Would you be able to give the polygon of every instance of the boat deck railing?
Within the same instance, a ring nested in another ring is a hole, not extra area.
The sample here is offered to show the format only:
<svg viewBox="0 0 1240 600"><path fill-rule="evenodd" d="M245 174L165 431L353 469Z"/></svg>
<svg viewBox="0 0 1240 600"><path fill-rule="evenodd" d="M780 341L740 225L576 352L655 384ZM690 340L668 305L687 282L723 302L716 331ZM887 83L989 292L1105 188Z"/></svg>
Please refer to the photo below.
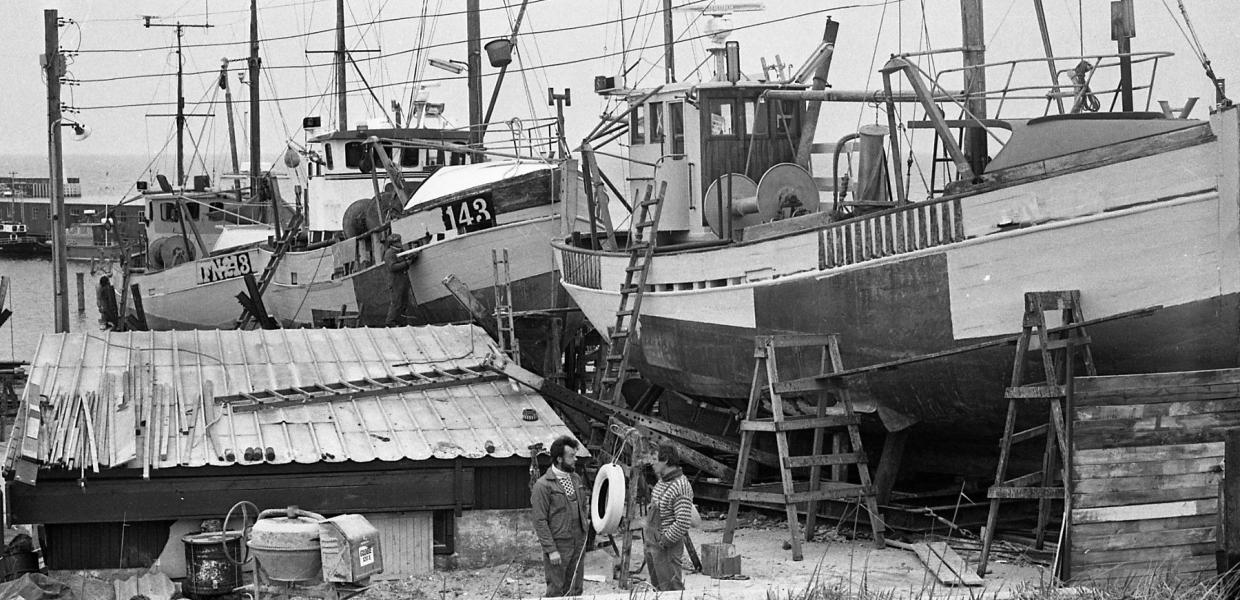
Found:
<svg viewBox="0 0 1240 600"><path fill-rule="evenodd" d="M1002 80L1002 86L973 93L972 97L984 96L993 108L987 116L999 120L1005 107L1012 101L1035 101L1043 103L1042 116L1101 111L1104 98L1110 100L1106 112L1114 111L1122 96L1123 88L1120 82L1120 70L1125 58L1134 69L1131 89L1134 94L1143 93L1145 97L1144 110L1148 111L1153 101L1152 95L1160 61L1175 54L1168 52L1136 52L1124 54L1117 53L1018 59L938 70L933 76L926 75L936 90L943 90L981 69L988 82ZM1047 79L1052 70L1054 74L1049 83L1024 83ZM1039 75L1035 73L1038 68L1043 72Z"/></svg>

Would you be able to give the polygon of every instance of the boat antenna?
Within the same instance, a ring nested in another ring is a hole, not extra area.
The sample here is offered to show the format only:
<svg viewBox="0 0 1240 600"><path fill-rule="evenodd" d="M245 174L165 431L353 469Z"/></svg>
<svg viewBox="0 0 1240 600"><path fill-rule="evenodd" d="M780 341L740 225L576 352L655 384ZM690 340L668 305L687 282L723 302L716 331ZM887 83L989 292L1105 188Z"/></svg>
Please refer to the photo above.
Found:
<svg viewBox="0 0 1240 600"><path fill-rule="evenodd" d="M206 114L186 114L183 90L183 63L182 40L185 28L210 28L214 26L207 22L197 24L183 23L179 21L174 24L158 23L152 23L153 16L142 16L144 28L159 27L175 27L176 42L177 70L176 80L177 84L177 110L175 114L169 115L159 114L146 116L174 116L176 120L177 150L177 185L182 188L185 184L184 145L184 137L185 119L190 116L201 117L210 116Z"/></svg>

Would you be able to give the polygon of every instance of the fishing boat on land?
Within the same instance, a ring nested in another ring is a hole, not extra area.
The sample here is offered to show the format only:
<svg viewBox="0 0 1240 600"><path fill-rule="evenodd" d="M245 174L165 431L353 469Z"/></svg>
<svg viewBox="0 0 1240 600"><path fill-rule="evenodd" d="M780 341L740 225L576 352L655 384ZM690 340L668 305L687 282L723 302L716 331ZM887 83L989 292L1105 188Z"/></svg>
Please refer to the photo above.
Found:
<svg viewBox="0 0 1240 600"><path fill-rule="evenodd" d="M445 106L418 95L405 116L401 112L348 127L342 75L336 93L340 106L337 130L324 129L318 116L303 120L308 140L296 155L305 157L305 185L296 201L300 225L282 235L271 229L255 228L245 244L203 245L191 236L193 226L172 234L188 259L185 264L152 265L140 277L147 324L156 328L220 328L236 326L241 309L234 296L245 291L244 277L251 274L260 281L264 308L280 326L312 326L343 323L384 326L390 302L390 274L382 256L390 234L399 234L404 242L401 257L417 257L409 271L413 305L404 316L407 323L439 323L467 320L474 316L445 286L444 279L453 275L487 311L494 309L497 279L493 253L509 253L503 287L511 296L510 310L521 313L563 309L570 302L559 286L549 242L564 234L558 212L566 186L580 186L575 175L565 176L561 119L512 119L502 124L453 127L445 117ZM478 78L470 76L471 123L484 121ZM509 59L492 43L492 65L505 68ZM227 233L247 229L229 225L219 239L247 238ZM205 206L204 201L180 194L180 201ZM340 47L336 62L341 69L348 58ZM543 336L535 332L528 343L539 345Z"/></svg>
<svg viewBox="0 0 1240 600"><path fill-rule="evenodd" d="M883 91L822 89L834 44L831 31L799 75L778 81L757 77L614 92L630 102L632 194L666 185L654 252L631 333L632 365L652 384L727 410L703 429L716 432L728 425L749 392L756 334L839 333L845 367L860 367L956 349L1020 332L1025 291L1079 290L1086 319L1105 318L1148 307L1162 307L1137 322L1116 320L1089 327L1094 357L1100 375L1236 367L1240 345L1240 124L1235 107L1220 92L1208 118L1188 118L1189 109L1148 110L1154 101L1153 74L1170 53L1137 52L985 62L979 2L968 1L962 66L927 74L914 54L893 56L882 69ZM997 439L1012 362L1011 348L993 347L861 376L852 387L893 432L918 424L939 439ZM601 250L595 235L555 243L563 285L596 328L605 333L615 322L630 258L626 231L615 231L620 249ZM833 144L811 145L819 102L871 102L884 109L886 124L865 126ZM931 131L935 153L924 199L905 179L906 131ZM685 403L664 403L670 419L689 422L712 415ZM987 88L986 84L1029 69L1041 70L1043 82ZM826 153L827 169L807 170L813 151ZM1035 114L1012 115L1013 109L1037 103ZM911 92L892 92L900 78Z"/></svg>

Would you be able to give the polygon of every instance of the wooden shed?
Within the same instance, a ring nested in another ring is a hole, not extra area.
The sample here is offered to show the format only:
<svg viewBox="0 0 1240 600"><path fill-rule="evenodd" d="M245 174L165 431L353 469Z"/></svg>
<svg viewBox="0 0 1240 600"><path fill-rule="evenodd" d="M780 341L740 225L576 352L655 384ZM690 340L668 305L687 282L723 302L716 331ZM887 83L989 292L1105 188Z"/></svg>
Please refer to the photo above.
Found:
<svg viewBox="0 0 1240 600"><path fill-rule="evenodd" d="M149 565L168 542L170 524L177 520L219 518L240 499L267 509L293 504L325 514L369 513L386 522L403 514L409 530L427 539L400 540L400 544L420 544L418 552L453 552L456 516L466 510L528 507L529 447L570 432L542 397L482 368L483 360L498 349L482 330L472 326L437 326L419 328L82 333L48 335L43 337L32 361L29 379L6 458L10 522L46 524L46 558L50 568L108 568Z"/></svg>

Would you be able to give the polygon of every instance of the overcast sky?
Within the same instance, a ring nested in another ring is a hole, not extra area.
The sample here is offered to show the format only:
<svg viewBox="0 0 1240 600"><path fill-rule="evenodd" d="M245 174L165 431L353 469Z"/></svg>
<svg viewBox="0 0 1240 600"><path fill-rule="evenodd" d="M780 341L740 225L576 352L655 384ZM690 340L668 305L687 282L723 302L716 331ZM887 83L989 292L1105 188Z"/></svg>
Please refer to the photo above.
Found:
<svg viewBox="0 0 1240 600"><path fill-rule="evenodd" d="M248 2L244 0L173 0L79 1L2 0L0 67L6 75L0 106L0 153L44 153L46 149L46 98L38 58L43 49L43 8L57 8L77 24L60 29L62 48L83 51L72 59L69 76L83 82L65 89L65 102L82 110L73 116L94 129L90 140L65 146L68 154L156 154L172 133L172 119L145 116L175 111L175 55L165 48L176 42L172 28L144 28L139 15L155 15L157 23L211 23L212 29L185 29L184 44L235 44L186 48L185 61L186 76L185 97L193 112L214 111L222 117L207 123L191 118L192 136L203 140L213 153L225 152L226 131L222 108L194 104L212 97L221 58L242 59L248 52ZM522 29L519 45L524 71L509 73L494 120L548 114L547 87L571 88L573 103L567 114L570 140L579 139L593 127L606 102L592 93L593 76L621 71L620 47L629 47L630 78L651 85L661 82L661 27L657 15L658 0L531 0ZM827 15L842 23L830 81L837 89L876 89L882 81L872 74L891 53L927 47L949 48L960 45L959 0L767 0L765 11L736 13L732 39L740 41L745 71L757 73L760 58L799 65L818 43ZM322 96L332 78L330 66L331 56L305 52L333 48L334 1L328 0L260 0L260 37L277 39L263 43L263 97L304 98L262 105L264 154L279 152L288 137L305 139L297 130L304 115L318 115L333 123L333 99ZM417 65L428 57L465 60L465 19L460 13L431 21L418 18L424 3L407 0L348 1L349 47L377 49L390 58L366 60L375 54L355 54L366 79L384 105L397 98L406 104ZM1201 68L1167 6L1175 7L1175 0L1136 0L1137 32L1133 51L1170 50L1177 55L1160 66L1156 97L1178 107L1188 95L1204 97L1194 116L1203 117L1213 96ZM985 26L989 61L1043 56L1031 0L986 0ZM1233 79L1236 96L1240 96L1240 61L1234 51L1240 26L1235 0L1185 0L1203 45L1220 76ZM1086 0L1081 21L1076 0L1045 0L1056 55L1076 55L1082 46L1077 27L1083 20L1085 53L1111 52L1108 1ZM675 17L677 71L685 78L710 77L709 66L696 75L688 75L704 58L703 17L680 11ZM448 103L448 116L459 125L468 121L464 78L424 66L420 77L434 80L430 98ZM877 117L875 109L856 106L830 108L819 135L832 140ZM506 34L518 0L482 0L484 40ZM382 114L366 91L350 94L350 121ZM462 12L465 0L431 0L425 8L428 13ZM249 97L235 70L230 81L237 101ZM937 57L938 68L960 64L958 53ZM484 62L487 98L497 72ZM356 71L350 69L349 88L365 90ZM624 14L623 43L620 25L585 26L618 19ZM88 81L118 77L161 74L166 76L106 81ZM162 103L162 106L99 108L116 105ZM442 45L419 54L410 49L431 44ZM1029 70L1030 76L1047 76L1043 66ZM377 13L389 22L372 25Z"/></svg>

